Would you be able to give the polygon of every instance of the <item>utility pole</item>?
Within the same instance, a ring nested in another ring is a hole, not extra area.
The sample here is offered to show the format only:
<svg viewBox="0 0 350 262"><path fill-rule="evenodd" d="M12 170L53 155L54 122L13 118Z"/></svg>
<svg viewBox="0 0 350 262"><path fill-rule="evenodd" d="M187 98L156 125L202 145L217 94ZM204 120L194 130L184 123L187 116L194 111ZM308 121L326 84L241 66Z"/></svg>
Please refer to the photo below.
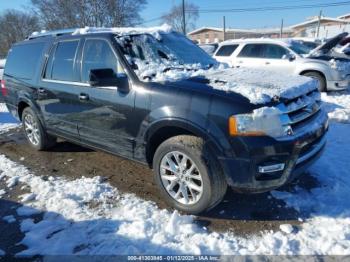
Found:
<svg viewBox="0 0 350 262"><path fill-rule="evenodd" d="M281 22L280 33L280 38L284 37L283 36L283 29L284 25L284 21L282 18Z"/></svg>
<svg viewBox="0 0 350 262"><path fill-rule="evenodd" d="M223 16L223 41L227 40L226 39L226 23L225 16Z"/></svg>
<svg viewBox="0 0 350 262"><path fill-rule="evenodd" d="M319 38L319 34L321 22L322 15L322 11L321 9L319 15L318 20L318 24L317 29L316 38Z"/></svg>
<svg viewBox="0 0 350 262"><path fill-rule="evenodd" d="M183 20L182 18L183 26L183 34L186 35L186 25L185 10L185 0L182 0L182 16Z"/></svg>

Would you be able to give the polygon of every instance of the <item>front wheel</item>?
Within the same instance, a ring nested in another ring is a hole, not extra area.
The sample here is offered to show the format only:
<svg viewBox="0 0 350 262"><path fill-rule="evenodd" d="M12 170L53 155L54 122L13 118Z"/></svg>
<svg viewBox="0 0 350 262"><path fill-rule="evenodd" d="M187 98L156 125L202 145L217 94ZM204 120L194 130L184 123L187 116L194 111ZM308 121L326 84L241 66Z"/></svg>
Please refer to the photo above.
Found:
<svg viewBox="0 0 350 262"><path fill-rule="evenodd" d="M167 203L179 210L192 214L197 214L211 208L220 203L225 194L227 187L225 178L214 156L205 145L204 141L198 137L185 135L170 138L162 143L156 151L153 161L153 165L155 173L155 179Z"/></svg>
<svg viewBox="0 0 350 262"><path fill-rule="evenodd" d="M30 145L35 149L39 151L47 149L53 146L56 142L56 138L53 137L46 133L40 121L34 112L31 108L28 107L23 110L22 117L22 124L24 131L26 137Z"/></svg>
<svg viewBox="0 0 350 262"><path fill-rule="evenodd" d="M320 74L321 73L315 72L308 72L302 75L310 77L318 81L319 83L319 88L318 88L320 92L326 92L327 90L327 83L325 77Z"/></svg>

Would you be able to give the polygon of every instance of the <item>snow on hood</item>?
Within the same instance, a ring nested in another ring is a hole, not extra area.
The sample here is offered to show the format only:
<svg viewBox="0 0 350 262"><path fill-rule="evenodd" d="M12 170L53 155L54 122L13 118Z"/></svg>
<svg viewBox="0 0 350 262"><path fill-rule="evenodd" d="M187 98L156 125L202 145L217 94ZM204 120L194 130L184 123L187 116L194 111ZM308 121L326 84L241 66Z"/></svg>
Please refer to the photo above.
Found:
<svg viewBox="0 0 350 262"><path fill-rule="evenodd" d="M227 68L227 69L209 71L205 76L206 78L210 80L210 84L215 88L230 92L230 91L238 93L249 99L252 104L260 104L267 103L276 98L293 99L309 92L317 88L317 82L307 77L290 75L275 73L269 71L245 69L232 69Z"/></svg>
<svg viewBox="0 0 350 262"><path fill-rule="evenodd" d="M248 99L252 104L264 104L270 102L276 98L292 99L298 97L311 91L317 89L317 81L307 77L275 73L270 71L236 68L228 68L222 64L216 67L207 70L201 69L196 69L196 65L182 70L171 70L164 72L163 66L159 65L154 66L137 63L139 69L136 73L143 79L147 76L153 75L150 81L160 82L171 81L178 81L184 79L188 79L192 77L201 77L207 79L213 88L227 92L234 92L240 94Z"/></svg>

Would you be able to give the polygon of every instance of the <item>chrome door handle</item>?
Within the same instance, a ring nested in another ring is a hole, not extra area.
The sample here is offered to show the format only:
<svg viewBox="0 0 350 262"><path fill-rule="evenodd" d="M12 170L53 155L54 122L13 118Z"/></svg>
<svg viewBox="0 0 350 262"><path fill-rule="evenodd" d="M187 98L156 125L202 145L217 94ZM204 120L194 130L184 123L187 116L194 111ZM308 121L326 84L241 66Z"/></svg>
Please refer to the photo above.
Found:
<svg viewBox="0 0 350 262"><path fill-rule="evenodd" d="M265 62L266 65L269 65L271 63L269 62Z"/></svg>
<svg viewBox="0 0 350 262"><path fill-rule="evenodd" d="M81 100L85 101L89 100L89 96L87 94L81 93L79 96L79 100Z"/></svg>
<svg viewBox="0 0 350 262"><path fill-rule="evenodd" d="M38 88L38 93L41 94L45 94L46 92L47 91L43 88Z"/></svg>

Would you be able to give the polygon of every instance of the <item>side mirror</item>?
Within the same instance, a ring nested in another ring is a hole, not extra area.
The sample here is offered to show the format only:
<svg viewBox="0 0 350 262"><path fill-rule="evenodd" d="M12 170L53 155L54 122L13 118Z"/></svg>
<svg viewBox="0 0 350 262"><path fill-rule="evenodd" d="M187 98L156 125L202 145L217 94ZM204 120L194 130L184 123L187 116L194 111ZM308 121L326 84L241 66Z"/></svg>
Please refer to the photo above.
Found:
<svg viewBox="0 0 350 262"><path fill-rule="evenodd" d="M290 61L294 61L296 59L295 55L294 55L290 53L283 55L282 59L285 59Z"/></svg>
<svg viewBox="0 0 350 262"><path fill-rule="evenodd" d="M126 74L120 74L116 75L113 69L107 68L103 69L94 69L90 70L89 75L89 84L94 87L117 87L119 91L121 91L125 92L129 91L129 83L128 78Z"/></svg>

